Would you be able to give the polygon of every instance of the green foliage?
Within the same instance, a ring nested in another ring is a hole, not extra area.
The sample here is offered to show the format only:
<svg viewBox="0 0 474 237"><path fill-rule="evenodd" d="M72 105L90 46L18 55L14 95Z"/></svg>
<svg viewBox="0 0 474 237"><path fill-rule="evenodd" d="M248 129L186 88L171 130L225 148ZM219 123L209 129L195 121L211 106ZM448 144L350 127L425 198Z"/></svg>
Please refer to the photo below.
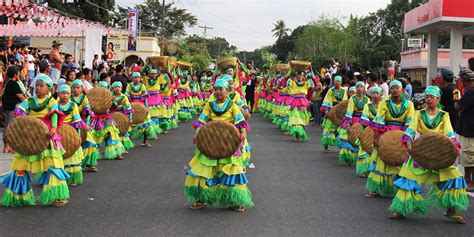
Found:
<svg viewBox="0 0 474 237"><path fill-rule="evenodd" d="M279 38L277 39L281 39L283 37L288 36L288 33L286 32L290 31L290 29L286 27L286 25L284 21L283 20L279 20L275 23L274 24L274 29L272 29L272 32L274 32L273 36Z"/></svg>

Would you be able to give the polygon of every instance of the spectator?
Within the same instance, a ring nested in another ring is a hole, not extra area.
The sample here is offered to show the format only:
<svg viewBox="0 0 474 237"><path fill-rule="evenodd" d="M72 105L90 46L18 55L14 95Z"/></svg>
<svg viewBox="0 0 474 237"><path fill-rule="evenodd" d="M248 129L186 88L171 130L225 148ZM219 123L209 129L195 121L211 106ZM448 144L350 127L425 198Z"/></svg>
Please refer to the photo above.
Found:
<svg viewBox="0 0 474 237"><path fill-rule="evenodd" d="M35 70L35 66L36 60L33 54L32 55L32 50L30 50L30 53L26 55L27 60L28 78L28 82L30 82L34 79L36 75Z"/></svg>
<svg viewBox="0 0 474 237"><path fill-rule="evenodd" d="M246 100L249 104L249 109L251 114L253 111L255 99L255 89L257 81L256 75L254 71L251 75L249 82L248 82L245 90L246 96L245 94Z"/></svg>
<svg viewBox="0 0 474 237"><path fill-rule="evenodd" d="M465 93L458 102L455 103L455 108L461 111L459 118L457 130L460 136L460 139L462 146L460 158L461 164L465 170L465 179L468 184L467 191L474 192L474 128L473 124L474 118L474 74L470 69L465 71L461 72L460 76L463 83L465 89Z"/></svg>
<svg viewBox="0 0 474 237"><path fill-rule="evenodd" d="M440 102L443 110L449 113L451 124L455 132L457 129L458 113L454 107L455 102L459 99L459 92L456 88L455 84L453 83L454 79L454 75L452 71L446 69L442 71L442 77L443 81L440 86L442 94L441 95Z"/></svg>
<svg viewBox="0 0 474 237"><path fill-rule="evenodd" d="M389 94L389 88L387 82L388 78L386 74L381 74L380 79L380 86L379 86L382 90L382 99L387 99Z"/></svg>
<svg viewBox="0 0 474 237"><path fill-rule="evenodd" d="M91 70L87 68L86 67L83 71L84 78L83 81L83 88L85 93L86 93L91 89L93 88L93 75Z"/></svg>
<svg viewBox="0 0 474 237"><path fill-rule="evenodd" d="M49 75L51 68L50 64L47 61L43 60L44 61L40 61L38 65L39 71L39 72L33 80L30 85L30 90L34 93L32 93L34 97L36 94L36 89L35 91L36 85L36 79L41 76L45 75Z"/></svg>
<svg viewBox="0 0 474 237"><path fill-rule="evenodd" d="M17 81L20 77L20 69L16 66L13 65L8 67L7 72L7 79L2 98L2 103L3 109L5 116L4 126L6 129L10 121L14 118L13 114L14 108L15 110L16 105L25 99L25 97ZM4 138L5 146L3 150L4 153L8 153L12 152L10 146L6 142Z"/></svg>
<svg viewBox="0 0 474 237"><path fill-rule="evenodd" d="M405 89L407 96L408 94L408 99L410 99L410 101L413 96L413 89L411 83L411 78L407 75L405 79L406 79L406 83L407 83L406 87L406 91Z"/></svg>
<svg viewBox="0 0 474 237"><path fill-rule="evenodd" d="M115 69L116 71L116 75L111 78L111 83L113 83L117 81L121 82L123 86L122 87L122 93L125 93L126 88L128 84L127 78L126 78L124 74L125 70L123 65L119 64L120 65L117 65Z"/></svg>
<svg viewBox="0 0 474 237"><path fill-rule="evenodd" d="M52 50L49 55L49 60L51 64L51 69L50 76L53 81L53 84L56 85L61 76L61 72L64 60L60 53L60 46L63 44L58 41L53 41L52 44ZM55 89L52 90L55 91Z"/></svg>
<svg viewBox="0 0 474 237"><path fill-rule="evenodd" d="M99 75L101 76L100 77L99 81L103 81L108 82L106 83L110 85L110 78L108 74L109 73L103 73Z"/></svg>
<svg viewBox="0 0 474 237"><path fill-rule="evenodd" d="M322 101L322 94L323 88L322 84L318 79L317 82L313 91L312 92L311 100L312 104L312 114L314 121L314 126L319 126L319 125L321 122L322 118L322 114L320 110L321 105Z"/></svg>

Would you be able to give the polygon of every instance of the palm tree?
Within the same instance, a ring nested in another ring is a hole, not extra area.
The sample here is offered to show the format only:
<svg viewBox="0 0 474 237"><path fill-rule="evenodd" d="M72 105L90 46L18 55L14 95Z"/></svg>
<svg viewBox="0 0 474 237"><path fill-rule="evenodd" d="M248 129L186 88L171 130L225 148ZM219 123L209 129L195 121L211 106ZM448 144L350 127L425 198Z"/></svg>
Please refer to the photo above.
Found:
<svg viewBox="0 0 474 237"><path fill-rule="evenodd" d="M276 24L275 22L274 25L274 29L272 29L272 32L274 32L273 36L279 38L277 39L281 39L283 37L288 35L288 33L287 32L291 30L288 28L286 28L286 25L284 21L282 20L277 20Z"/></svg>

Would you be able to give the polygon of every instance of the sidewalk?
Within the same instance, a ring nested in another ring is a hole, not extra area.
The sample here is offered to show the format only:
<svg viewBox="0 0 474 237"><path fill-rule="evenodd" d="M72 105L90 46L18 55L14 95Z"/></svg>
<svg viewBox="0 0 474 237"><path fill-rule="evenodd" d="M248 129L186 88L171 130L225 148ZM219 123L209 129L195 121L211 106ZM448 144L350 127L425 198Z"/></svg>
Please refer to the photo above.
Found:
<svg viewBox="0 0 474 237"><path fill-rule="evenodd" d="M13 154L8 154L4 153L0 150L0 177L5 175L5 174L9 172L10 166L13 159ZM1 139L3 136L3 128L0 128L0 149L4 149L3 148L4 144L3 143L3 139Z"/></svg>

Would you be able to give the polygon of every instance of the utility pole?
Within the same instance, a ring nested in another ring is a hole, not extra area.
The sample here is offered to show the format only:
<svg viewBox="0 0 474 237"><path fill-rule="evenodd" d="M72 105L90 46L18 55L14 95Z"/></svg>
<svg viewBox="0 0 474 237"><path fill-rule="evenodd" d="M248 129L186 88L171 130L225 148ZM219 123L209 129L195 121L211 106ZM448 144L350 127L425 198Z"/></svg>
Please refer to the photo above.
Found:
<svg viewBox="0 0 474 237"><path fill-rule="evenodd" d="M207 29L213 29L213 28L206 25L202 26L198 26L199 28L203 28L204 29L203 32L203 37L206 38L207 33Z"/></svg>
<svg viewBox="0 0 474 237"><path fill-rule="evenodd" d="M164 26L166 10L165 5L165 0L162 0L162 6L163 10L162 12L161 27L161 35L164 36Z"/></svg>

